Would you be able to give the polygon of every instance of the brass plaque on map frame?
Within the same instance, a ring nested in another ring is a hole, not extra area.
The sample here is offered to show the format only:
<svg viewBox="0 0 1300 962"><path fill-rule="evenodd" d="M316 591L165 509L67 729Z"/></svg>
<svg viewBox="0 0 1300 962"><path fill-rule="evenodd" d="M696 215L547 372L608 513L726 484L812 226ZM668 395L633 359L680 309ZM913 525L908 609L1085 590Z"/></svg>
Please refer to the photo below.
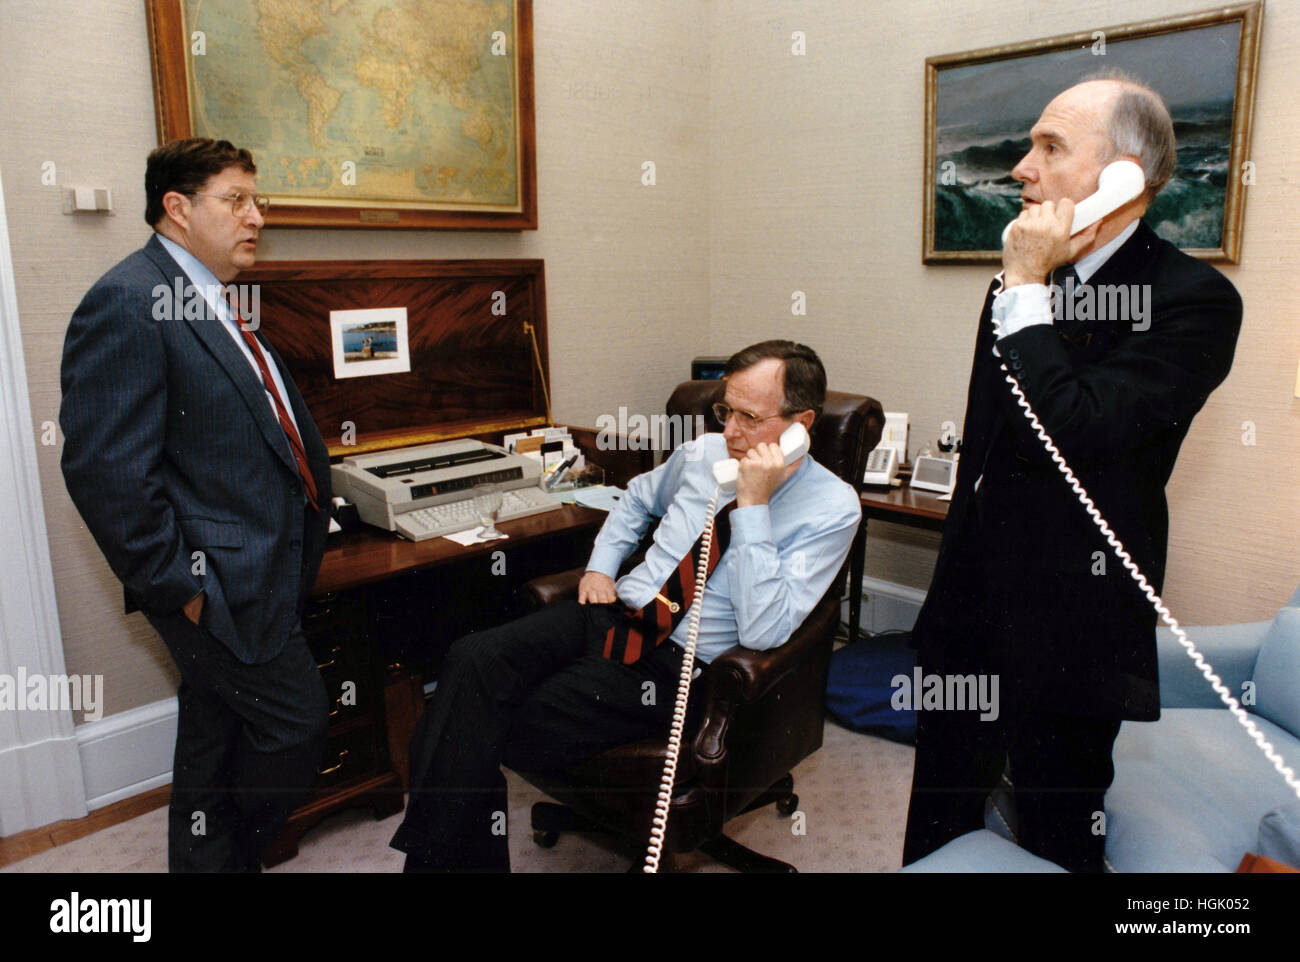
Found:
<svg viewBox="0 0 1300 962"><path fill-rule="evenodd" d="M364 0L311 4L290 0L146 0L159 144L191 135L224 139L251 150L258 166L258 189L272 199L267 226L517 230L538 228L531 0Z"/></svg>

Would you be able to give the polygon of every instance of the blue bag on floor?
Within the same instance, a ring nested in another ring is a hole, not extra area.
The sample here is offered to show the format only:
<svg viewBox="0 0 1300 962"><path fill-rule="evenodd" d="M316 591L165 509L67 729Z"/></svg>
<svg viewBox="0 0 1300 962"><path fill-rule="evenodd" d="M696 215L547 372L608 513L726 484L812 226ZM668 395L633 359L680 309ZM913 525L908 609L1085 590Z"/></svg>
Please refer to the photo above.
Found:
<svg viewBox="0 0 1300 962"><path fill-rule="evenodd" d="M827 709L837 721L853 730L878 735L901 743L915 744L916 718L914 709L896 710L891 705L891 699L897 689L890 681L897 675L911 676L916 664L916 653L910 646L910 631L862 639L833 651L831 656L826 695Z"/></svg>

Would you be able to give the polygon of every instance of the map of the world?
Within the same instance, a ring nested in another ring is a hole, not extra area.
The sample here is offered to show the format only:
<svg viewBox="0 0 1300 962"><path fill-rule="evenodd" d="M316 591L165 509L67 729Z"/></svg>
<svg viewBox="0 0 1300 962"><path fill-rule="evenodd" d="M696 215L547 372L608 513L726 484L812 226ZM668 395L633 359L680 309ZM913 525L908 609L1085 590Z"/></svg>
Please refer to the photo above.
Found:
<svg viewBox="0 0 1300 962"><path fill-rule="evenodd" d="M308 203L313 198L353 198L366 204L421 205L488 211L519 209L519 144L516 119L517 99L513 46L515 41L514 4L499 0L185 0L193 135L229 140L254 152L261 191Z"/></svg>

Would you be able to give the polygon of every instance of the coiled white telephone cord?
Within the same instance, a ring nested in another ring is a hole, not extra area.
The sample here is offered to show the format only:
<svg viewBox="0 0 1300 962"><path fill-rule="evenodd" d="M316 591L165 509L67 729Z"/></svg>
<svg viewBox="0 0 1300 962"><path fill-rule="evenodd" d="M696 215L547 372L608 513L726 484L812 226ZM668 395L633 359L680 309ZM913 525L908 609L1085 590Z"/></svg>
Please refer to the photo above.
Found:
<svg viewBox="0 0 1300 962"><path fill-rule="evenodd" d="M716 488L706 508L706 523L701 539L700 557L696 571L694 595L688 614L688 634L685 646L667 749L643 871L648 874L657 872L667 824L693 672L705 584L708 573L708 563L714 532L714 518L721 486Z"/></svg>
<svg viewBox="0 0 1300 962"><path fill-rule="evenodd" d="M1001 368L1019 405L1062 474L1110 546L1197 667L1228 709L1246 730L1252 739L1300 799L1300 781L1227 688L1209 663L1186 635L1113 532L1064 459L1037 417L1016 380L1002 363ZM1001 357L995 345L994 353Z"/></svg>

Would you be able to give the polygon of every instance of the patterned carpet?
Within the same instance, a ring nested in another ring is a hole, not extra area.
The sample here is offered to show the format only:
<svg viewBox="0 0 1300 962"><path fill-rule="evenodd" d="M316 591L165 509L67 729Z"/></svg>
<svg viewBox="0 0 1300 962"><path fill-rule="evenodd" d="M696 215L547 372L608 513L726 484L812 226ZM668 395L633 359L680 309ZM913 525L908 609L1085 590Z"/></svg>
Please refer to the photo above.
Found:
<svg viewBox="0 0 1300 962"><path fill-rule="evenodd" d="M729 823L727 835L759 852L790 862L802 872L893 872L900 864L914 748L846 730L828 720L823 748L801 764L793 773L803 819L781 817L772 806L740 816ZM166 809L160 809L5 867L1 872L166 872ZM399 872L404 856L387 845L401 818L400 814L377 822L364 809L336 814L311 830L303 839L298 856L269 871L289 873ZM565 834L554 848L544 850L533 843L528 819L530 806L545 796L508 772L511 866L518 872L625 872L634 864L630 855L617 849L608 835ZM678 870L693 872L730 871L699 852L678 857Z"/></svg>

